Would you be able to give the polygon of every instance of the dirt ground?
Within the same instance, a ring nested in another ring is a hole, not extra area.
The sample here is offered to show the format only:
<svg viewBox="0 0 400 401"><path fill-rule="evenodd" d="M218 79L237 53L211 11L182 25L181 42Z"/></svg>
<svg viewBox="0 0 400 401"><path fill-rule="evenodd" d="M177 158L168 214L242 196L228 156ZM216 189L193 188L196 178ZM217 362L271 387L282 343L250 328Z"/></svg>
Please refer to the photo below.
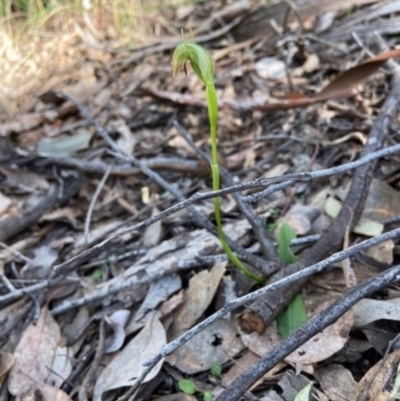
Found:
<svg viewBox="0 0 400 401"><path fill-rule="evenodd" d="M173 400L356 401L400 399L400 341L399 245L400 229L399 109L400 103L400 1L284 1L270 4L243 0L206 2L169 7L147 22L148 37L138 46L122 46L101 28L101 20L80 20L59 45L53 39L41 53L2 79L0 134L0 400ZM219 106L218 145L221 181L221 213L227 244L250 272L260 278L259 283L243 275L227 257L219 239L215 220L210 162L210 134L205 88L188 61L173 78L171 63L174 48L182 41L181 28L186 42L196 41L211 54ZM32 75L34 59L49 67Z"/></svg>

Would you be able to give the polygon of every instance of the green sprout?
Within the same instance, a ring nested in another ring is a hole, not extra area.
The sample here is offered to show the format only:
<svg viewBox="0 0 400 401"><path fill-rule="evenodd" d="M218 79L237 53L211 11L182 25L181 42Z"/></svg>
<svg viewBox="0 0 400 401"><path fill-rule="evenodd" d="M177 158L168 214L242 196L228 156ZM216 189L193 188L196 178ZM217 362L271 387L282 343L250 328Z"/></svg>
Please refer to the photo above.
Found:
<svg viewBox="0 0 400 401"><path fill-rule="evenodd" d="M183 64L186 74L186 62L189 61L195 73L205 86L208 110L208 114L210 127L211 149L211 169L212 175L213 191L218 191L220 188L220 179L218 159L217 140L218 102L214 81L214 65L210 55L203 47L193 42L186 42L183 38L183 42L176 47L173 54L172 63L173 75L174 77ZM254 274L246 268L229 246L226 240L222 225L220 206L220 197L214 197L214 210L218 233L221 244L230 261L246 276L262 284L264 283L264 279Z"/></svg>

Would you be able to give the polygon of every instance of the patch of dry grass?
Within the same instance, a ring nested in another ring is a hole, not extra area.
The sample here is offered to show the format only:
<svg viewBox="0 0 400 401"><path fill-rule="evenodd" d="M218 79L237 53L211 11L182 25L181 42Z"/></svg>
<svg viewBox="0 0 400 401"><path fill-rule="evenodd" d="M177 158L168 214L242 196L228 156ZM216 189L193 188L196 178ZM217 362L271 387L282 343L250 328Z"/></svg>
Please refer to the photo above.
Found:
<svg viewBox="0 0 400 401"><path fill-rule="evenodd" d="M110 57L108 49L120 48L130 44L147 43L157 36L156 24L163 25L163 19L160 12L162 8L177 6L172 1L166 2L159 0L72 0L68 1L56 0L26 0L20 9L11 7L12 0L6 0L0 12L4 16L0 24L0 119L4 119L14 114L21 107L26 108L29 103L29 97L71 78L76 74L77 68L87 58L99 58L103 61ZM165 20L165 26L169 25Z"/></svg>

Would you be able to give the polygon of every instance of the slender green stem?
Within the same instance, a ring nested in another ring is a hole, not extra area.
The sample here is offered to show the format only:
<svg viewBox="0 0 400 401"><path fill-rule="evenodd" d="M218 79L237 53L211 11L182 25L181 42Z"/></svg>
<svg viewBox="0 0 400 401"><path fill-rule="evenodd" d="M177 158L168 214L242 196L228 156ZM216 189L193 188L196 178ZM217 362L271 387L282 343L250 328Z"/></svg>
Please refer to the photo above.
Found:
<svg viewBox="0 0 400 401"><path fill-rule="evenodd" d="M210 127L211 149L211 167L213 187L213 191L220 190L220 179L218 158L217 137L218 107L218 101L214 83L214 79L213 74L214 70L211 58L207 52L200 46L194 43L188 43L184 42L175 49L172 62L174 76L182 64L189 60L196 74L204 84L206 89L208 112ZM265 280L249 271L230 248L226 240L225 234L223 230L220 207L220 197L214 197L214 210L218 233L221 244L230 261L246 276L264 285Z"/></svg>

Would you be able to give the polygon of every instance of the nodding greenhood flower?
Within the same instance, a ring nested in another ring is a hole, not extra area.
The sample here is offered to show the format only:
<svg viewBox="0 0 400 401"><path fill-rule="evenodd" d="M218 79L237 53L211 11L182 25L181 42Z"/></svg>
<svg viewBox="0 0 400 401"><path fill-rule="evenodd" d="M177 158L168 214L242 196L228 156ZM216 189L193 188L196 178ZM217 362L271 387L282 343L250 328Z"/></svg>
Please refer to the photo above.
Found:
<svg viewBox="0 0 400 401"><path fill-rule="evenodd" d="M218 161L217 142L218 101L214 83L214 65L211 57L207 51L199 45L193 42L186 43L185 41L176 47L173 54L172 63L173 76L175 76L183 64L186 73L186 61L190 62L195 73L205 86L207 99L208 113L210 125L211 151L211 166L213 186L214 191L218 191L220 182ZM229 259L240 271L247 276L260 283L264 283L264 279L256 275L249 271L232 251L227 243L223 229L220 208L220 198L215 196L214 201L215 218L221 244Z"/></svg>
<svg viewBox="0 0 400 401"><path fill-rule="evenodd" d="M210 55L203 47L193 42L183 42L176 47L173 54L172 62L173 76L175 77L180 67L190 60L190 62L195 73L204 84L205 86L214 85L214 65Z"/></svg>

